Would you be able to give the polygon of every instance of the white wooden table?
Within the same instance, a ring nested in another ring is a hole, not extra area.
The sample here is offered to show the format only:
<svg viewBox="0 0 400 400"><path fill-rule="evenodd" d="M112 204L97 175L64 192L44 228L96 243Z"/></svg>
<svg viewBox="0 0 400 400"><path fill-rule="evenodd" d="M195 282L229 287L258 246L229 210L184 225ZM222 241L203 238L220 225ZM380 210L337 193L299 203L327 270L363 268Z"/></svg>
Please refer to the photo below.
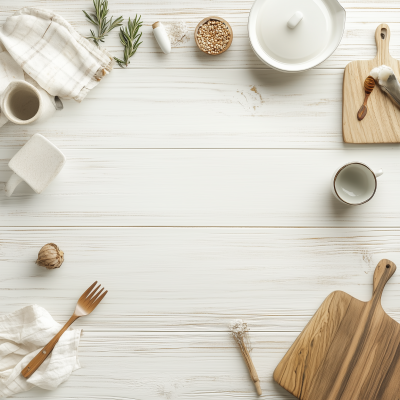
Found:
<svg viewBox="0 0 400 400"><path fill-rule="evenodd" d="M342 79L344 66L352 60L375 57L374 31L378 23L387 22L392 30L391 54L400 59L400 3L396 1L341 1L347 12L346 30L340 46L326 62L311 71L286 76L263 65L252 52L247 37L247 18L253 0L151 0L134 1L110 0L110 14L144 18L143 41L128 70L115 69L81 104L65 100L65 109L45 124L23 127L7 125L0 130L0 181L5 182L11 174L6 163L34 133L40 132L62 149L69 160L59 177L39 196L22 183L11 199L0 193L0 295L1 315L35 302L44 307L61 323L68 319L81 292L97 279L110 291L98 310L75 324L84 329L79 355L83 367L53 393L38 389L16 396L24 398L68 400L257 399L242 358L226 326L232 318L244 318L252 328L253 358L260 377L265 400L293 399L271 379L276 365L325 297L337 288L363 300L371 298L373 269L382 257L400 263L400 154L398 145L345 146L341 134ZM193 39L164 57L151 34L152 22L182 19L193 29L204 16L218 15L230 21L235 35L232 46L225 54L212 58L196 49ZM340 204L330 193L330 179L334 169L347 161L359 160L384 170L375 199L362 207L350 208ZM91 0L1 0L0 23L24 5L50 8L64 17L84 36L90 29L81 10L91 10ZM49 271L34 265L39 248L47 242L56 242L65 253L65 263L59 270ZM400 272L390 280L383 297L383 306L390 315L400 322ZM107 38L106 46L115 56L122 53L116 31Z"/></svg>

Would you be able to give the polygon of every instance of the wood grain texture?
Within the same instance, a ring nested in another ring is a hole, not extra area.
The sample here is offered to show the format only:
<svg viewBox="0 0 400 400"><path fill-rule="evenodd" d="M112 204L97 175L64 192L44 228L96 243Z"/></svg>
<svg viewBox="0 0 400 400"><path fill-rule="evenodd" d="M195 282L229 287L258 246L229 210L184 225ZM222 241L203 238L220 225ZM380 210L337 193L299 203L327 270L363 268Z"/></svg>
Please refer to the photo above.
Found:
<svg viewBox="0 0 400 400"><path fill-rule="evenodd" d="M266 399L289 400L294 398L271 379L274 369L327 294L340 288L363 301L369 300L373 268L383 256L398 262L400 247L398 204L398 149L383 145L368 147L342 143L341 110L343 69L349 61L373 59L377 51L372 33L383 20L392 27L390 53L400 59L400 7L398 1L341 1L347 12L346 30L338 50L317 69L296 75L279 74L260 62L250 48L247 33L247 19L253 0L218 1L166 0L137 1L111 0L110 14L127 18L142 14L144 41L127 70L116 69L80 104L64 101L65 109L43 124L25 127L7 125L0 130L0 182L9 178L8 159L36 132L42 133L68 154L67 167L42 196L36 196L24 185L10 201L0 198L0 224L8 226L0 229L0 301L2 315L34 302L43 306L60 322L66 322L82 289L97 277L110 291L99 310L76 323L84 329L79 354L83 368L73 373L69 380L55 391L33 390L16 398L75 400L147 400L252 399L257 397L245 364L226 326L232 318L243 318L251 325L252 353ZM235 36L230 50L215 59L199 52L193 38L164 57L153 36L150 24L181 19L188 24L191 34L199 20L209 15L218 15L230 22ZM327 185L332 173L340 164L359 158L386 172L379 180L378 193L367 209L345 209L331 199ZM80 10L91 10L92 0L19 0L1 2L0 23L23 6L50 8L67 19L80 34L87 35L91 27ZM50 272L33 264L41 245L54 241L67 253L63 267ZM393 276L383 296L383 306L390 316L400 322L400 277ZM106 48L115 56L122 55L117 29L106 40ZM295 202L287 197L289 182L299 189ZM241 227L215 227L232 223ZM271 228L246 228L247 224ZM152 223L159 227L142 227Z"/></svg>
<svg viewBox="0 0 400 400"><path fill-rule="evenodd" d="M349 400L354 399L377 400L397 400L400 389L400 383L396 376L400 371L400 325L386 314L381 305L381 297L386 283L396 271L395 264L384 258L378 264L374 274L372 299L364 303L343 292L334 292L325 300L314 316L279 364L274 373L274 380L300 400Z"/></svg>
<svg viewBox="0 0 400 400"><path fill-rule="evenodd" d="M312 228L81 228L55 228L23 227L0 229L0 263L2 270L0 281L0 303L4 314L33 303L43 306L61 323L69 318L82 291L97 278L109 291L99 309L75 323L86 331L154 331L167 332L188 331L192 332L227 331L230 319L241 318L249 323L251 331L301 331L329 292L341 289L365 302L370 298L372 276L377 263L384 255L398 262L400 255L400 231L396 229ZM34 264L40 246L52 240L65 252L65 261L59 269L49 270ZM387 285L383 298L383 306L390 316L400 321L400 274L395 274Z"/></svg>
<svg viewBox="0 0 400 400"><path fill-rule="evenodd" d="M0 129L0 148L19 148L34 134L39 132L62 149L75 148L113 148L117 149L138 148L315 148L344 149L341 125L342 70L314 70L300 74L284 74L271 70L252 70L248 69L232 70L150 70L115 70L106 78L79 104L74 101L64 101L64 109L56 113L51 119L34 125L20 127L9 123Z"/></svg>
<svg viewBox="0 0 400 400"><path fill-rule="evenodd" d="M248 400L259 399L248 373L246 365L237 346L229 332L154 333L112 332L88 332L84 330L80 343L79 356L82 368L74 372L68 380L54 391L35 389L15 398L70 400L74 399L89 400L124 400L128 399L143 400L174 400L179 399L192 400L227 399ZM272 380L273 369L297 333L276 333L254 332L252 336L253 350L251 354L259 372L263 395L260 399L289 400L294 398Z"/></svg>
<svg viewBox="0 0 400 400"><path fill-rule="evenodd" d="M64 150L67 160L63 170L41 195L37 195L25 184L20 184L11 198L5 198L4 191L0 192L0 226L238 226L271 227L277 226L298 227L329 226L344 227L348 226L365 227L400 226L400 190L397 177L400 173L400 161L396 147L382 152L366 149L362 152L355 150L338 151L286 150ZM378 188L373 200L359 207L349 207L335 199L330 188L332 174L340 166L360 158L374 169L382 168L386 172L378 180ZM17 150L0 150L0 181L6 181L12 173L7 166L8 161Z"/></svg>
<svg viewBox="0 0 400 400"><path fill-rule="evenodd" d="M400 62L392 57L389 52L389 45L391 37L389 25L385 24L381 24L376 28L375 36L377 51L376 57L370 61L354 61L347 65L345 69L343 81L343 138L346 143L400 143L400 111L383 91L378 87L369 97L368 108L368 112L366 116L360 120L357 117L358 109L364 98L364 81L369 75L372 69L382 65L386 65L392 68L396 76L400 78Z"/></svg>

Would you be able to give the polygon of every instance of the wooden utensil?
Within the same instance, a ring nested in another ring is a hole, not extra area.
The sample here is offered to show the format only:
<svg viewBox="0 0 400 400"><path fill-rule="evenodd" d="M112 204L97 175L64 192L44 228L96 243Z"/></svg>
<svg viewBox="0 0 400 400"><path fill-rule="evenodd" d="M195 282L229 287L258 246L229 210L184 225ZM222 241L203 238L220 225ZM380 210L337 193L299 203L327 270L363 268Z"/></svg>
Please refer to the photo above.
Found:
<svg viewBox="0 0 400 400"><path fill-rule="evenodd" d="M235 341L238 345L240 350L256 389L258 395L261 396L262 395L262 391L258 375L253 363L250 353L251 349L251 344L249 336L249 331L247 323L240 319L235 319L230 322L229 327L231 331L233 337Z"/></svg>
<svg viewBox="0 0 400 400"><path fill-rule="evenodd" d="M366 115L367 113L367 103L369 96L372 92L375 86L375 80L370 76L368 76L365 81L364 83L365 95L364 101L357 114L357 117L360 122Z"/></svg>
<svg viewBox="0 0 400 400"><path fill-rule="evenodd" d="M349 143L400 143L400 110L395 106L387 95L380 90L375 89L374 95L369 98L368 103L368 117L360 121L357 118L358 109L365 96L364 85L364 81L372 69L383 64L392 68L396 76L400 78L400 62L392 57L389 52L390 30L388 24L382 24L377 27L375 34L375 38L377 47L377 56L372 60L354 61L348 64L345 69L343 83L343 110L342 114L343 134L343 141Z"/></svg>
<svg viewBox="0 0 400 400"><path fill-rule="evenodd" d="M400 396L400 325L386 314L381 305L381 296L387 282L396 270L395 263L385 259L379 262L374 273L372 299L367 302L362 302L343 292L337 291L328 296L279 364L274 373L274 380L300 400L398 400Z"/></svg>
<svg viewBox="0 0 400 400"><path fill-rule="evenodd" d="M250 374L251 378L253 381L258 395L260 396L262 395L262 391L258 375L249 352L246 346L240 346L240 348L242 355Z"/></svg>
<svg viewBox="0 0 400 400"><path fill-rule="evenodd" d="M92 312L106 295L108 291L106 291L102 294L104 288L97 292L101 285L99 285L93 290L98 281L96 281L85 291L78 301L74 313L69 320L64 326L44 348L39 352L21 372L21 373L25 378L29 378L33 374L49 355L62 335L75 320L82 316L86 316Z"/></svg>

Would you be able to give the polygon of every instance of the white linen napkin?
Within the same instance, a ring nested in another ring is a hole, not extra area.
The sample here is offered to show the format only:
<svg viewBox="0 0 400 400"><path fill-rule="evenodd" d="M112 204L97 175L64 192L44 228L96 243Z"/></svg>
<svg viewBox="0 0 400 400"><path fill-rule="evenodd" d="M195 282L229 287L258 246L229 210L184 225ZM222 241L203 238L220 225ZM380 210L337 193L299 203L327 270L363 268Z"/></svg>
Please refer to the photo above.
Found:
<svg viewBox="0 0 400 400"><path fill-rule="evenodd" d="M55 335L63 326L58 324L45 309L37 305L31 305L9 314L0 317L0 397L6 397L38 387L49 390L54 389L69 378L71 373L81 367L77 355L81 331L80 329L69 329L63 334L53 350L45 361L31 377L27 379L21 375L21 371L34 357Z"/></svg>
<svg viewBox="0 0 400 400"><path fill-rule="evenodd" d="M6 20L0 31L0 42L20 67L44 89L51 95L69 99L73 99L79 102L83 100L87 93L97 85L105 75L109 73L115 64L113 57L105 50L99 48L76 32L72 26L63 18L49 10L28 7L20 10Z"/></svg>

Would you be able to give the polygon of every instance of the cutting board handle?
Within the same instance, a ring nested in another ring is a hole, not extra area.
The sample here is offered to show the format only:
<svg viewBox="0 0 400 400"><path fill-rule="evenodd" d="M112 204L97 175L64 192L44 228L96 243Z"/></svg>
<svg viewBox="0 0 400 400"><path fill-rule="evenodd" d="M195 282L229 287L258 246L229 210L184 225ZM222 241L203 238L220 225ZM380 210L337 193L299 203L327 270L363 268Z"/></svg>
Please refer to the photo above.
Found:
<svg viewBox="0 0 400 400"><path fill-rule="evenodd" d="M381 297L385 286L388 281L395 272L397 267L394 263L386 259L382 259L378 264L376 268L374 273L373 286L373 299L377 297Z"/></svg>
<svg viewBox="0 0 400 400"><path fill-rule="evenodd" d="M390 65L389 60L393 57L391 57L389 52L390 32L390 27L386 24L380 24L377 28L375 33L375 37L377 49L377 54L375 59L378 63L377 66L383 65Z"/></svg>

